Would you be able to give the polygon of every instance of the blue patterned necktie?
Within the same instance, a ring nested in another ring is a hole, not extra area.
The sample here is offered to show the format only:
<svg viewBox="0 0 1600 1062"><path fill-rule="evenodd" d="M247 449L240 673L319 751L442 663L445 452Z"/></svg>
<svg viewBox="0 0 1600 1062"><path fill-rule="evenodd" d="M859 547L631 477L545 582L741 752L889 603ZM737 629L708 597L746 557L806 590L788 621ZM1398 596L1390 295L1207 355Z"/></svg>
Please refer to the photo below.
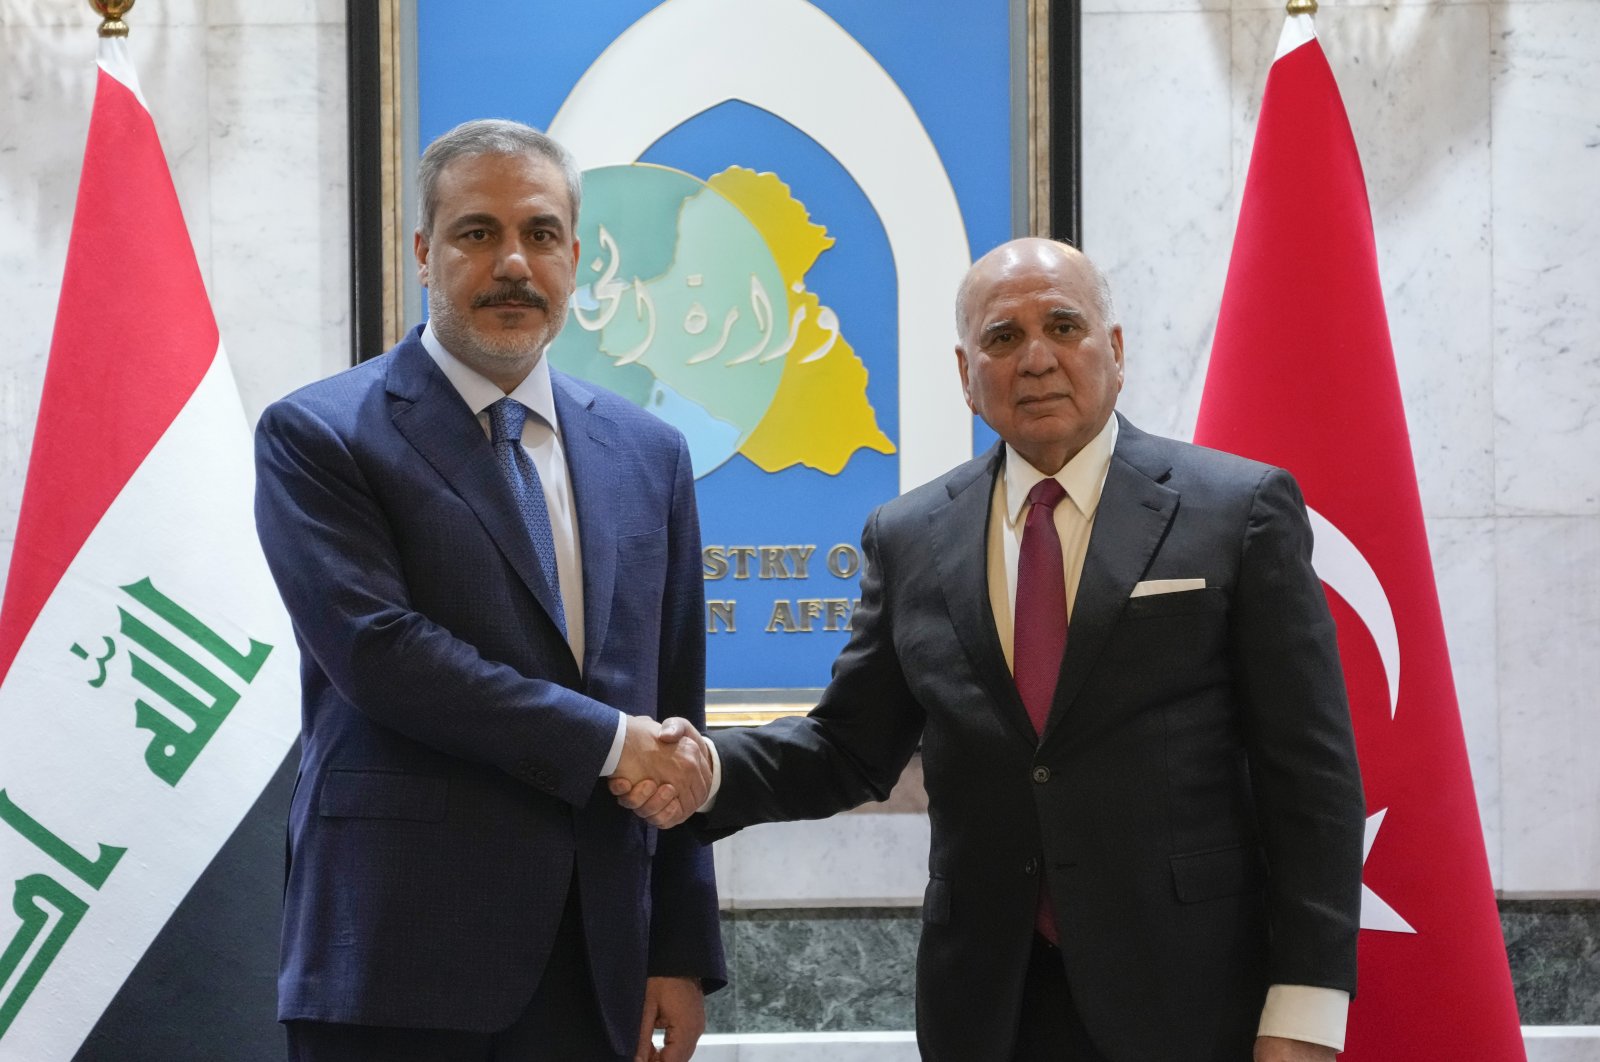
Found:
<svg viewBox="0 0 1600 1062"><path fill-rule="evenodd" d="M547 583L553 592L554 618L564 637L567 632L551 521L539 473L522 445L522 433L528 410L514 398L506 397L488 407L492 432L492 440L498 463L512 490L523 522L528 531Z"/></svg>

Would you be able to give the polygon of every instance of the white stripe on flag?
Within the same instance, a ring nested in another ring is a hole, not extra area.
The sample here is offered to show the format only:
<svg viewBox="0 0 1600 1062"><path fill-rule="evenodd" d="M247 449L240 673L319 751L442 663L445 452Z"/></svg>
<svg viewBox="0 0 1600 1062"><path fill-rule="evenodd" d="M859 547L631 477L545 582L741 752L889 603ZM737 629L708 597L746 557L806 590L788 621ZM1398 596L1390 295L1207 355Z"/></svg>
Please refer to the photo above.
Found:
<svg viewBox="0 0 1600 1062"><path fill-rule="evenodd" d="M120 82L129 89L144 109L148 112L149 106L140 88L135 68L129 55L125 38L101 38L98 53L98 64L100 68Z"/></svg>
<svg viewBox="0 0 1600 1062"><path fill-rule="evenodd" d="M1299 47L1316 39L1315 25L1310 15L1291 15L1286 18L1274 58L1275 62Z"/></svg>
<svg viewBox="0 0 1600 1062"><path fill-rule="evenodd" d="M39 980L0 1041L0 1058L41 1062L70 1058L169 916L257 798L295 738L297 727L296 647L255 536L252 517L253 465L246 423L226 356L220 351L190 400L98 524L29 632L0 694L7 748L0 813L0 859L5 883L27 881L43 924L25 962L0 987L0 1008L14 998L24 972ZM208 713L183 708L184 692L204 706L237 695L237 702L209 735L190 718ZM248 653L253 642L271 647L256 673L246 680L228 652ZM42 974L28 966L64 927L72 931ZM84 869L102 855L101 844L127 850L96 885L113 853L104 854L99 871ZM155 731L136 727L136 710L161 721ZM7 941L30 931L27 924L0 932ZM83 461L95 460L92 440L86 440ZM82 922L68 924L79 907Z"/></svg>

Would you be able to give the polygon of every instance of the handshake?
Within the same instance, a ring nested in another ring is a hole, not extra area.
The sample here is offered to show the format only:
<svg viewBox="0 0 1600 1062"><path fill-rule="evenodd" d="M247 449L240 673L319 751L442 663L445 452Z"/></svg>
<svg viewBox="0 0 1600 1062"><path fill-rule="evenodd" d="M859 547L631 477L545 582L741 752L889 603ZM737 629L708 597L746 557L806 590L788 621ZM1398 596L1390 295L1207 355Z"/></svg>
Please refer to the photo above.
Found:
<svg viewBox="0 0 1600 1062"><path fill-rule="evenodd" d="M709 744L685 718L671 718L662 723L643 716L628 717L622 753L615 773L610 776L609 789L621 805L662 830L678 825L701 808L709 799L713 774L713 759Z"/></svg>

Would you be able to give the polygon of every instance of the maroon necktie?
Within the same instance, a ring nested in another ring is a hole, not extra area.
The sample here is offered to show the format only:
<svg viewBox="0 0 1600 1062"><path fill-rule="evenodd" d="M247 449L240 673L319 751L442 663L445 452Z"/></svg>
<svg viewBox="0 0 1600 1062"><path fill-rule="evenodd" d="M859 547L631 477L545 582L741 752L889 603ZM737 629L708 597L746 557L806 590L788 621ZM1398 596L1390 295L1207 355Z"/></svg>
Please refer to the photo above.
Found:
<svg viewBox="0 0 1600 1062"><path fill-rule="evenodd" d="M1042 735L1052 705L1067 638L1067 621L1064 558L1053 515L1055 507L1067 494L1054 478L1046 478L1035 485L1028 495L1028 507L1019 554L1014 632L1013 672L1019 693L1037 734ZM1035 925L1039 933L1055 944L1060 940L1040 866L1041 884Z"/></svg>
<svg viewBox="0 0 1600 1062"><path fill-rule="evenodd" d="M1053 510L1067 493L1054 478L1046 478L1035 485L1028 495L1028 507L1018 561L1014 637L1013 671L1019 693L1037 733L1042 735L1051 708L1067 637L1065 576L1061 542L1054 523Z"/></svg>

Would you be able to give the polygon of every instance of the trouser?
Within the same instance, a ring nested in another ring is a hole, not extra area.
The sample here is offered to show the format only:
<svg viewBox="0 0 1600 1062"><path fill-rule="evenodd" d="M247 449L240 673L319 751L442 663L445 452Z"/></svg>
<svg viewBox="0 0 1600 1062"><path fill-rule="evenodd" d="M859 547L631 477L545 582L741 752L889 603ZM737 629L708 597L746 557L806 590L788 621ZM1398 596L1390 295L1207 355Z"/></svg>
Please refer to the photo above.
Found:
<svg viewBox="0 0 1600 1062"><path fill-rule="evenodd" d="M1105 1062L1105 1058L1095 1047L1079 1017L1073 1000L1059 949L1035 933L1024 985L1017 1040L1013 1056L1014 1062Z"/></svg>

